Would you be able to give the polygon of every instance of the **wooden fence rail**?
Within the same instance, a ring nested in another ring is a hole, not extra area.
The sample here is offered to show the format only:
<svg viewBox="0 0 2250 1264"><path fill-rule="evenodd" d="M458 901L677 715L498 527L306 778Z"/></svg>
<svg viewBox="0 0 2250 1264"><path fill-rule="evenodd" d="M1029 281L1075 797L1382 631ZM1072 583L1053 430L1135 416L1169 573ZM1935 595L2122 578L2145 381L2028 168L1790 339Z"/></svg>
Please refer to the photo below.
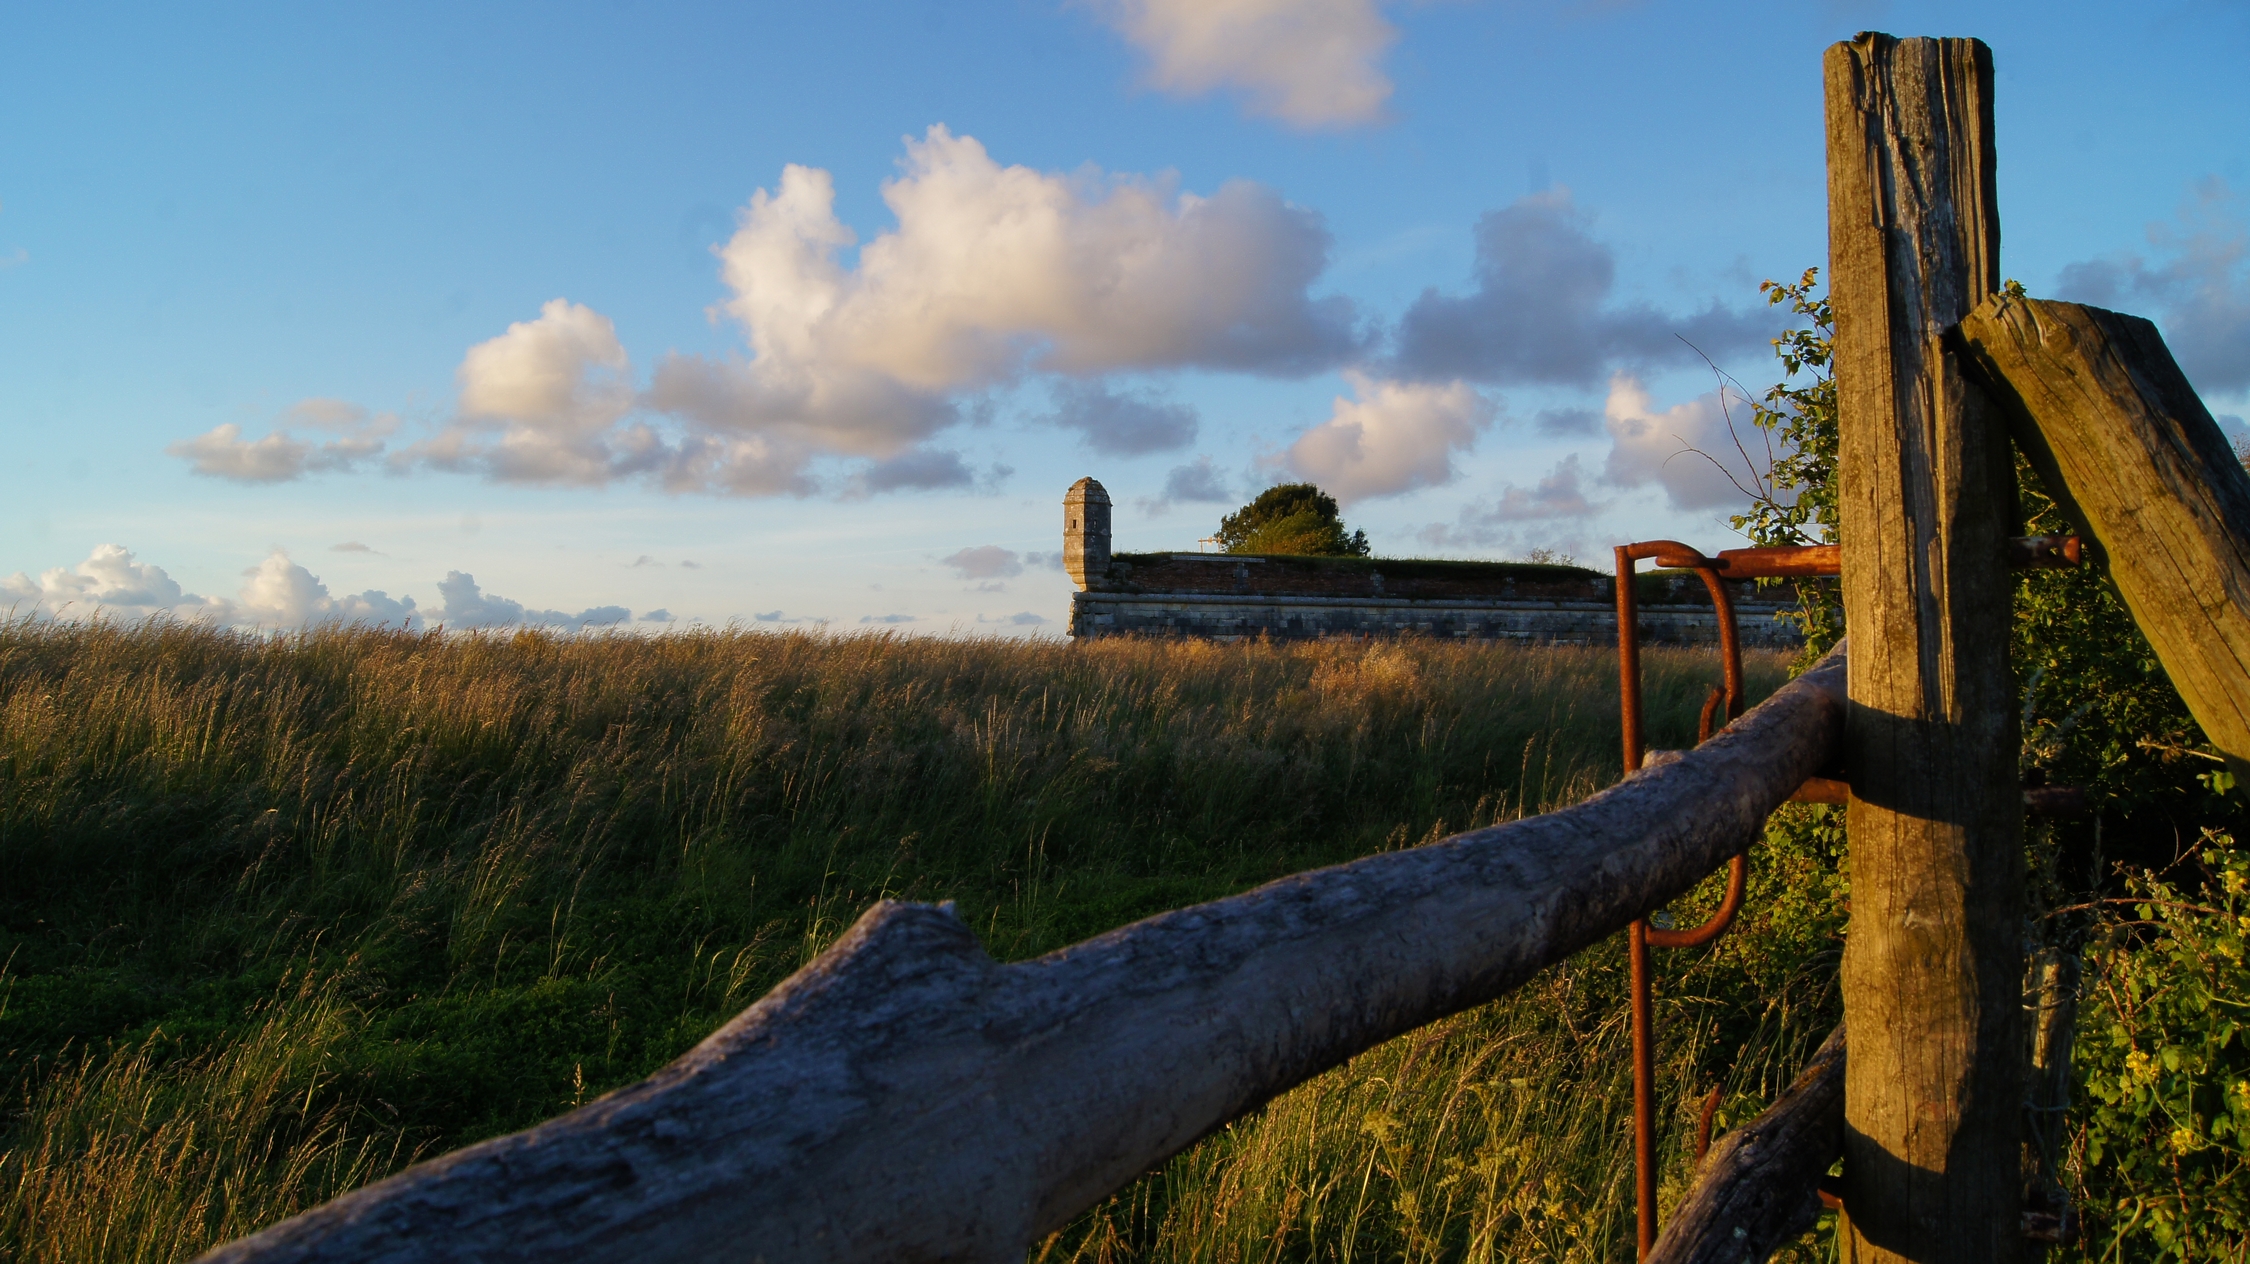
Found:
<svg viewBox="0 0 2250 1264"><path fill-rule="evenodd" d="M1767 1259L1775 1249L1813 1227L1820 1210L1819 1183L1843 1150L1845 1029L1838 1026L1779 1100L1754 1120L1728 1133L1705 1157L1697 1185L1679 1207L1646 1258L1646 1264L1736 1264Z"/></svg>
<svg viewBox="0 0 2250 1264"><path fill-rule="evenodd" d="M2069 303L1995 296L1963 318L1958 335L2012 424L2015 438L2064 512L2096 546L2095 559L2110 577L2195 719L2245 787L2250 787L2250 477L2154 327L2147 319Z"/></svg>
<svg viewBox="0 0 2250 1264"><path fill-rule="evenodd" d="M1029 962L997 965L946 906L880 902L823 955L657 1075L547 1123L427 1162L212 1252L212 1262L525 1260L1018 1261L1039 1238L1229 1120L1381 1041L1494 998L1678 896L1760 836L1767 815L1835 755L1843 726L1845 661L1842 647L1708 743L1568 809L1284 879L1238 896L1153 917Z"/></svg>

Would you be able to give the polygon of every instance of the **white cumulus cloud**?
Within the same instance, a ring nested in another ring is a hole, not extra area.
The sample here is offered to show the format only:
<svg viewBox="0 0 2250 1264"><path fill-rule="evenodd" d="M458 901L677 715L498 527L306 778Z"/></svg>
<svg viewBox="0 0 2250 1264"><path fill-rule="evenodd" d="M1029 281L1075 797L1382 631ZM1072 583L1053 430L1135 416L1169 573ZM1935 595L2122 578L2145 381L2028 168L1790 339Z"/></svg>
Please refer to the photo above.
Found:
<svg viewBox="0 0 2250 1264"><path fill-rule="evenodd" d="M1354 370L1343 373L1356 398L1336 397L1330 419L1302 433L1281 458L1288 467L1344 502L1390 495L1451 482L1456 475L1454 454L1470 449L1496 416L1496 407L1466 382L1428 383L1375 379Z"/></svg>
<svg viewBox="0 0 2250 1264"><path fill-rule="evenodd" d="M1230 182L1208 197L1178 192L1169 178L1045 172L997 163L975 139L934 126L907 146L902 173L882 188L897 225L865 243L848 269L838 253L858 239L834 214L834 182L826 171L791 164L774 190L756 193L719 257L731 297L720 308L743 328L752 355L746 360L674 355L659 363L645 402L688 423L692 434L665 468L670 484L756 494L810 490L809 464L826 455L893 459L963 418L956 398L1035 373L1092 376L1123 370L1200 367L1283 374L1307 373L1344 361L1360 349L1350 300L1308 294L1326 264L1330 238L1320 218L1254 183ZM1171 443L1187 419L1138 414L1128 444Z"/></svg>
<svg viewBox="0 0 2250 1264"><path fill-rule="evenodd" d="M477 470L505 482L599 484L618 474L644 468L662 445L646 427L618 428L636 401L630 362L610 320L586 306L558 298L544 304L537 319L512 323L504 333L469 349L457 371L459 395L457 417L436 436L393 458L445 468Z"/></svg>
<svg viewBox="0 0 2250 1264"><path fill-rule="evenodd" d="M1462 508L1454 524L1434 524L1416 533L1422 541L1440 547L1488 546L1510 544L1518 539L1517 527L1527 524L1553 524L1565 520L1586 518L1602 508L1587 495L1587 477L1576 453L1564 458L1532 488L1505 483L1496 495L1480 497Z"/></svg>
<svg viewBox="0 0 2250 1264"><path fill-rule="evenodd" d="M1745 505L1763 480L1770 461L1762 433L1751 427L1749 402L1725 387L1658 412L1649 393L1636 377L1621 372L1613 377L1603 413L1612 445L1604 466L1604 480L1621 487L1639 487L1653 482L1663 488L1671 505L1681 510Z"/></svg>
<svg viewBox="0 0 2250 1264"><path fill-rule="evenodd" d="M48 569L35 580L20 572L0 581L0 604L39 617L76 619L100 617L129 622L159 616L235 627L292 628L327 622L359 622L419 627L419 616L412 597L394 599L376 589L337 598L310 572L277 549L250 571L236 599L203 596L187 591L160 566L136 560L134 553L119 544L102 544L77 566Z"/></svg>
<svg viewBox="0 0 2250 1264"><path fill-rule="evenodd" d="M386 436L396 429L397 419L390 415L370 415L366 409L335 399L307 399L290 408L275 429L255 439L246 439L241 425L227 422L202 435L168 445L166 454L187 461L193 474L245 483L289 482L312 473L350 468L383 452ZM307 428L331 432L332 438L303 437L298 431Z"/></svg>
<svg viewBox="0 0 2250 1264"><path fill-rule="evenodd" d="M249 572L235 607L233 622L257 627L290 628L331 622L402 626L410 629L420 627L420 617L412 597L392 598L377 589L335 598L315 575L277 549Z"/></svg>
<svg viewBox="0 0 2250 1264"><path fill-rule="evenodd" d="M988 385L1031 367L1086 375L1124 368L1196 366L1290 372L1323 367L1355 349L1348 299L1312 300L1305 292L1325 266L1330 238L1319 217L1250 182L1232 181L1208 197L1179 193L1169 178L1054 173L998 164L976 140L933 125L921 141L908 141L903 174L882 189L898 225L864 245L855 270L843 270L834 256L853 236L832 214L833 188L827 172L791 166L777 195L757 194L721 258L734 297L725 308L748 329L757 354L804 367L864 368L911 389L931 391Z"/></svg>
<svg viewBox="0 0 2250 1264"><path fill-rule="evenodd" d="M244 573L245 581L234 598L208 597L187 591L159 565L140 561L122 545L102 544L78 565L45 570L35 579L20 572L0 580L0 610L40 618L80 619L103 618L127 622L163 617L245 629L284 630L338 623L396 626L415 631L437 623L456 630L534 625L575 631L626 623L633 617L624 606L594 606L575 612L527 608L523 603L482 591L472 576L454 570L436 585L445 605L439 609L421 608L412 596L392 597L380 589L335 596L319 578L278 548ZM641 617L648 622L669 622L669 613L658 609Z"/></svg>
<svg viewBox="0 0 2250 1264"><path fill-rule="evenodd" d="M1378 63L1398 35L1371 0L1109 0L1099 8L1111 25L1150 57L1148 80L1156 89L1180 95L1197 95L1224 88L1242 93L1249 111L1307 128L1378 122L1394 87Z"/></svg>
<svg viewBox="0 0 2250 1264"><path fill-rule="evenodd" d="M88 558L74 566L44 570L35 581L21 571L0 582L0 598L18 613L50 617L91 618L100 615L129 621L155 616L232 623L232 604L185 591L163 568L136 560L134 554L119 544L95 545Z"/></svg>
<svg viewBox="0 0 2250 1264"><path fill-rule="evenodd" d="M482 591L472 574L451 570L437 586L445 604L443 610L432 615L431 619L455 630L525 626L552 627L573 631L624 623L632 617L627 607L612 605L590 607L574 614L552 609L530 609L520 602Z"/></svg>

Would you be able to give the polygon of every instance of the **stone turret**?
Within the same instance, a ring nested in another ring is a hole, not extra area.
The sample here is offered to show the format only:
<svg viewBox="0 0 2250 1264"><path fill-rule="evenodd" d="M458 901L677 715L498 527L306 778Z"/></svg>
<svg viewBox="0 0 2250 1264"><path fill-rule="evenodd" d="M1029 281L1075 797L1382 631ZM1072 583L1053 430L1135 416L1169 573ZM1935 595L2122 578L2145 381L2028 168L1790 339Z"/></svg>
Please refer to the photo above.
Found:
<svg viewBox="0 0 2250 1264"><path fill-rule="evenodd" d="M1107 573L1111 559L1111 502L1105 488L1093 478L1087 476L1074 483L1066 494L1063 555L1065 571L1081 589L1087 589Z"/></svg>

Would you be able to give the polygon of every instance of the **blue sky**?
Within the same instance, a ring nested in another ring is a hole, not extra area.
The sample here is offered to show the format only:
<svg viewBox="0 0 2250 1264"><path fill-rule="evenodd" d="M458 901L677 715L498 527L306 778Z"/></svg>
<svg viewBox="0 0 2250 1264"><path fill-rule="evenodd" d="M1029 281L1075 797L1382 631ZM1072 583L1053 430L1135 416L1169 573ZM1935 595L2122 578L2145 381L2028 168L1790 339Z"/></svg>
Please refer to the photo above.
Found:
<svg viewBox="0 0 2250 1264"><path fill-rule="evenodd" d="M1819 54L1857 29L1983 37L1996 61L2004 271L2038 292L2153 316L2217 414L2250 413L2250 5L1568 4L1275 0L792 4L50 7L13 13L0 67L0 420L9 448L0 530L0 601L48 610L183 613L273 627L331 615L476 623L878 622L910 630L1055 634L1070 586L1054 565L1063 489L1092 473L1116 498L1119 548L1192 548L1225 510L1274 480L1314 478L1388 555L1513 556L1541 546L1596 559L1619 540L1671 536L1716 549L1738 496L1681 445L1724 440L1712 375L1683 338L1753 388L1773 380L1759 281L1825 262Z"/></svg>

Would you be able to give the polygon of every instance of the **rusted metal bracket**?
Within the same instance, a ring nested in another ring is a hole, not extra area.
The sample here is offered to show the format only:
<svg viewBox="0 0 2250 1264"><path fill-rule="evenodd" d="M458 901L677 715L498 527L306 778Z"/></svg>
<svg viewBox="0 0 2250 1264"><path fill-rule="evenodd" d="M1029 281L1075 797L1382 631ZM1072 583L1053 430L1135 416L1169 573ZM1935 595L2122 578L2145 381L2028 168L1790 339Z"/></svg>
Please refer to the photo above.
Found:
<svg viewBox="0 0 2250 1264"><path fill-rule="evenodd" d="M2084 816L2092 807L2084 790L2078 787L2054 785L2028 785L2023 788L2023 802L2028 815L2040 818L2062 818ZM1789 801L1840 805L1848 802L1850 782L1842 778L1817 777L1808 779Z"/></svg>
<svg viewBox="0 0 2250 1264"><path fill-rule="evenodd" d="M1645 749L1639 662L1638 611L1635 576L1638 561L1654 560L1660 568L1694 570L1709 591L1715 608L1724 679L1703 708L1697 741L1705 741L1743 712L1744 700L1740 645L1728 582L1754 579L1835 577L1841 573L1841 546L1823 545L1722 550L1712 557L1675 540L1655 540L1616 547L1616 595L1624 767L1629 774L1669 753ZM1728 884L1719 908L1699 926L1684 930L1652 925L1647 918L1634 921L1628 931L1634 1087L1637 1258L1645 1259L1657 1238L1657 1180L1651 947L1697 947L1717 939L1732 924L1746 892L1747 856L1730 858ZM2010 538L2005 545L2012 569L2059 569L2079 565L2084 550L2077 535ZM2024 789L2027 812L2043 816L2078 815L2088 809L2084 792L2073 787L2035 786ZM1847 777L1811 777L1790 798L1795 802L1840 804L1849 801ZM1716 1092L1704 1107L1696 1152L1699 1161L1707 1147Z"/></svg>
<svg viewBox="0 0 2250 1264"><path fill-rule="evenodd" d="M1676 552L1643 553L1638 556L1653 557L1660 566L1677 569L1708 566L1727 580L1834 577L1840 574L1841 548L1836 544L1723 550L1709 558L1681 545ZM2007 547L2011 569L2066 569L2081 564L2083 553L2081 538L2073 534L2010 538Z"/></svg>

